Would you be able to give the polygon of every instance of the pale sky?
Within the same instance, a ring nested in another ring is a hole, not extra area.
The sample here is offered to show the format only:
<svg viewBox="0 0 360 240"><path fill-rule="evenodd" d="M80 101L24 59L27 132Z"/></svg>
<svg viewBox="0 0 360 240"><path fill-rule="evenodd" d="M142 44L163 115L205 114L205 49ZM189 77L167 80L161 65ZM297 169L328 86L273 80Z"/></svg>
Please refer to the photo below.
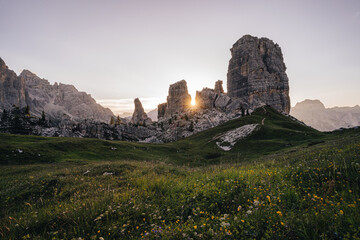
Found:
<svg viewBox="0 0 360 240"><path fill-rule="evenodd" d="M341 106L352 106L360 104L360 0L352 0L294 1L290 0L277 1L205 0L112 0L61 0L56 1L34 0L0 0L0 56L18 75L22 69L28 69L51 83L58 82L72 84L79 90L88 92L99 102L112 107L115 113L133 110L132 99L138 97L147 103L143 105L148 111L166 99L169 85L182 79L187 81L190 94L194 97L195 91L207 87L213 88L216 80L222 79L226 90L226 76L231 47L242 35L249 34L259 37L268 37L280 45L283 53L290 85L290 95L292 106L305 99L320 99L326 107ZM119 110L123 106L124 110Z"/></svg>

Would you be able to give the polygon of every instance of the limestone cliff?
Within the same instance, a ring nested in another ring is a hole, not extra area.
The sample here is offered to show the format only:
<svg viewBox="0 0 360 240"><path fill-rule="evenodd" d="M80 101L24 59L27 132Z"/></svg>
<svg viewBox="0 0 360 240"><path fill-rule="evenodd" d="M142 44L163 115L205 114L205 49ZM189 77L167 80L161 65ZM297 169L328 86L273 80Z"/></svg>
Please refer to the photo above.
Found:
<svg viewBox="0 0 360 240"><path fill-rule="evenodd" d="M259 38L248 35L245 35L236 42L231 49L231 53L232 57L229 62L227 78L227 86L228 96L232 98L238 98L242 101L247 104L249 108L253 109L264 104L269 105L282 112L289 113L290 109L289 87L288 78L285 72L286 68L283 58L282 52L279 46L272 41L266 38Z"/></svg>
<svg viewBox="0 0 360 240"><path fill-rule="evenodd" d="M0 109L10 109L14 105L21 108L26 106L30 106L30 112L37 116L41 116L42 111L45 111L47 117L53 118L59 120L65 115L75 120L80 119L89 119L102 122L108 122L112 116L114 116L110 109L104 108L100 105L88 94L84 92L79 92L74 86L65 84L56 84L52 85L46 80L40 78L28 70L24 70L19 76L7 67L4 61L0 57Z"/></svg>
<svg viewBox="0 0 360 240"><path fill-rule="evenodd" d="M0 108L4 109L9 109L14 105L18 107L23 107L27 105L28 98L28 94L26 88L24 79L18 77L14 71L9 70L4 61L0 57Z"/></svg>
<svg viewBox="0 0 360 240"><path fill-rule="evenodd" d="M29 94L29 104L31 112L38 114L44 110L49 117L61 119L63 115L67 115L73 119L91 119L95 121L105 122L109 122L110 118L114 116L111 110L100 105L88 94L84 92L80 92L72 85L57 83L51 85L46 79L42 79L33 73L27 70L23 70L19 77L25 82L27 90Z"/></svg>

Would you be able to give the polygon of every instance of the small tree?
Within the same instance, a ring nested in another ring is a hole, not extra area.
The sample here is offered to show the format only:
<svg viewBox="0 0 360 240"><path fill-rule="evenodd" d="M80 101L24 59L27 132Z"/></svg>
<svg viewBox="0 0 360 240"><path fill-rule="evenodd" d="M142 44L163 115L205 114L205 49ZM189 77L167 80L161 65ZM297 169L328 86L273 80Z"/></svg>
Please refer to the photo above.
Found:
<svg viewBox="0 0 360 240"><path fill-rule="evenodd" d="M120 125L122 122L120 116L118 115L116 120L115 125Z"/></svg>
<svg viewBox="0 0 360 240"><path fill-rule="evenodd" d="M46 120L46 118L44 110L42 112L41 122L43 122L43 124Z"/></svg>
<svg viewBox="0 0 360 240"><path fill-rule="evenodd" d="M115 123L114 117L111 117L110 120L110 125L114 125Z"/></svg>
<svg viewBox="0 0 360 240"><path fill-rule="evenodd" d="M244 116L245 115L245 111L243 107L241 107L241 115Z"/></svg>
<svg viewBox="0 0 360 240"><path fill-rule="evenodd" d="M191 133L192 132L194 131L194 125L193 121L191 121L188 129Z"/></svg>
<svg viewBox="0 0 360 240"><path fill-rule="evenodd" d="M246 115L248 116L249 114L250 116L248 108L246 111Z"/></svg>
<svg viewBox="0 0 360 240"><path fill-rule="evenodd" d="M6 110L7 109L4 109L2 114L1 121L4 122L8 120L8 114Z"/></svg>
<svg viewBox="0 0 360 240"><path fill-rule="evenodd" d="M25 114L26 116L30 116L30 109L28 105L25 107Z"/></svg>

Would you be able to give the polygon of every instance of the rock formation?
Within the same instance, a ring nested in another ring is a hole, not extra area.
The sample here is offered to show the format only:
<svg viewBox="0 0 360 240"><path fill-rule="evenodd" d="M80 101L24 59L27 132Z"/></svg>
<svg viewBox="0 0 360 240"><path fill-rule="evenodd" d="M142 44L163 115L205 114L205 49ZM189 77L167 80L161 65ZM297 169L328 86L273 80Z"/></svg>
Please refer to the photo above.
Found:
<svg viewBox="0 0 360 240"><path fill-rule="evenodd" d="M9 70L4 61L0 57L0 108L4 109L8 109L14 105L18 107L23 107L27 105L28 97L28 93L27 93L24 79L18 77L14 71Z"/></svg>
<svg viewBox="0 0 360 240"><path fill-rule="evenodd" d="M222 84L223 86L223 81L221 80L219 80L215 82L215 85L214 92L218 94L223 94L224 92L223 88Z"/></svg>
<svg viewBox="0 0 360 240"><path fill-rule="evenodd" d="M200 109L210 109L215 108L219 110L230 112L238 109L235 109L229 108L231 102L231 98L225 94L222 86L222 82L223 81L219 80L215 83L215 89L204 88L202 91L197 91L196 94L196 106Z"/></svg>
<svg viewBox="0 0 360 240"><path fill-rule="evenodd" d="M59 120L65 115L66 115L75 120L84 119L90 119L95 121L108 122L112 116L114 116L110 109L101 106L88 94L84 92L79 92L73 85L61 84L56 83L52 85L46 80L40 78L28 70L23 70L19 76L7 67L2 59L0 57L0 108L10 109L14 105L21 108L22 107L29 106L31 114L40 117L43 110L48 117Z"/></svg>
<svg viewBox="0 0 360 240"><path fill-rule="evenodd" d="M287 75L285 74L286 67L283 60L283 56L280 47L272 41L266 38L259 38L248 35L245 35L236 42L231 49L231 53L232 57L229 62L227 78L227 86L228 96L232 98L238 98L245 103L252 109L265 104L269 105L282 112L289 113L290 109L289 87Z"/></svg>
<svg viewBox="0 0 360 240"><path fill-rule="evenodd" d="M43 110L52 118L61 119L63 115L67 115L73 119L91 119L95 121L108 122L113 115L114 115L109 108L105 108L98 104L96 102L90 95L84 92L79 92L74 86L60 83L61 84L56 83L52 85L46 80L40 78L33 73L27 70L23 70L19 76L26 84L26 88L29 93L29 104L31 112L38 116Z"/></svg>
<svg viewBox="0 0 360 240"><path fill-rule="evenodd" d="M191 108L191 97L188 93L187 84L185 80L182 80L170 85L167 99L167 103L160 104L158 107L158 117L168 117L175 114L181 113Z"/></svg>
<svg viewBox="0 0 360 240"><path fill-rule="evenodd" d="M135 108L134 112L132 116L131 123L136 125L147 126L151 124L152 122L151 118L149 118L145 112L143 107L138 97L134 100Z"/></svg>
<svg viewBox="0 0 360 240"><path fill-rule="evenodd" d="M196 95L195 99L196 105L198 108L205 109L213 109L211 108L215 107L215 100L217 99L218 95L213 89L207 88L203 88L203 90L201 91L196 91Z"/></svg>
<svg viewBox="0 0 360 240"><path fill-rule="evenodd" d="M165 116L165 114L167 106L167 102L161 104L159 104L157 108L158 110L158 116L156 117L161 118Z"/></svg>

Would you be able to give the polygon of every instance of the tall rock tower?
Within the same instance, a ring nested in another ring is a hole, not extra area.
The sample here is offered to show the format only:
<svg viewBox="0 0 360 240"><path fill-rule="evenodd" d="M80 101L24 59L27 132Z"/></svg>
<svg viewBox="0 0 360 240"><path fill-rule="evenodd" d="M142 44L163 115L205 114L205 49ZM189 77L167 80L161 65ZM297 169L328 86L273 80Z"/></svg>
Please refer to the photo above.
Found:
<svg viewBox="0 0 360 240"><path fill-rule="evenodd" d="M264 38L259 38L248 35L245 35L236 42L230 50L232 57L229 62L227 78L227 87L228 95L232 98L239 98L251 108L253 109L264 104L269 105L282 112L289 113L290 109L289 84L288 78L285 72L286 68L283 58L281 48L271 40Z"/></svg>

